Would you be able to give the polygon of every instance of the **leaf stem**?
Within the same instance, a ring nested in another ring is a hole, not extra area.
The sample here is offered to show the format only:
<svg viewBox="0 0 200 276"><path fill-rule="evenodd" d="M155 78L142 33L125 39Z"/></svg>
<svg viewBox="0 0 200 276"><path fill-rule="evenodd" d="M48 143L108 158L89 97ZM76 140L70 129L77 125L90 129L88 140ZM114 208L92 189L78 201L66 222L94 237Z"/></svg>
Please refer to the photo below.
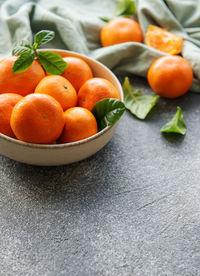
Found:
<svg viewBox="0 0 200 276"><path fill-rule="evenodd" d="M32 49L33 49L34 55L36 60L40 59L39 58L36 50L34 46Z"/></svg>

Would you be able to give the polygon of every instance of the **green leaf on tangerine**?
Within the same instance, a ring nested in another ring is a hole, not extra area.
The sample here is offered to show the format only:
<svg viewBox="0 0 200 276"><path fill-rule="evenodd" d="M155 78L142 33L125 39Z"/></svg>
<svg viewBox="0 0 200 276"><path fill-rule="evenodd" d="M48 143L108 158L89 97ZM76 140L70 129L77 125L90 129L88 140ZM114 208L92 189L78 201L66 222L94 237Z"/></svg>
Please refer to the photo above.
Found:
<svg viewBox="0 0 200 276"><path fill-rule="evenodd" d="M92 110L92 112L97 120L98 126L99 131L103 129L108 126L110 126L117 122L123 114L125 110L125 106L124 103L117 99L109 98L111 99L104 99L97 102L94 106Z"/></svg>
<svg viewBox="0 0 200 276"><path fill-rule="evenodd" d="M19 55L30 50L31 49L32 49L31 45L30 45L28 40L23 40L20 42L15 43L12 51L12 55Z"/></svg>
<svg viewBox="0 0 200 276"><path fill-rule="evenodd" d="M37 54L40 62L46 71L51 74L56 75L61 75L64 71L67 66L67 64L62 58L59 54L53 52L47 51L38 51Z"/></svg>
<svg viewBox="0 0 200 276"><path fill-rule="evenodd" d="M36 34L34 38L34 44L36 48L39 46L40 46L47 43L48 42L52 40L55 36L55 32L47 30L43 30L37 33Z"/></svg>
<svg viewBox="0 0 200 276"><path fill-rule="evenodd" d="M18 73L26 71L31 64L33 63L34 59L34 54L32 50L30 49L29 51L23 52L15 62L12 69L13 71L13 73Z"/></svg>

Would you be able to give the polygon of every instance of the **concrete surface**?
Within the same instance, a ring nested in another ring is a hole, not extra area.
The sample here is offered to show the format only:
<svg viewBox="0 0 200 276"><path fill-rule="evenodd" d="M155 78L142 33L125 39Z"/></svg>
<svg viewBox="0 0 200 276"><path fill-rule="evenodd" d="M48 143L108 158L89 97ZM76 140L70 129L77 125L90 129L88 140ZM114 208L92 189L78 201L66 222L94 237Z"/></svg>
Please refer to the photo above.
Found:
<svg viewBox="0 0 200 276"><path fill-rule="evenodd" d="M160 100L157 106L145 121L139 121L127 112L123 117L115 135L108 145L96 155L82 162L66 166L56 167L37 167L21 164L0 156L0 275L81 275L85 276L96 275L132 275L136 276L163 275L174 275L181 276L200 275L200 107L200 95L189 93L178 100ZM168 121L175 112L177 104L182 107L187 128L187 133L185 137L177 136L162 136L159 131L162 125ZM145 80L135 78L135 85L149 93Z"/></svg>

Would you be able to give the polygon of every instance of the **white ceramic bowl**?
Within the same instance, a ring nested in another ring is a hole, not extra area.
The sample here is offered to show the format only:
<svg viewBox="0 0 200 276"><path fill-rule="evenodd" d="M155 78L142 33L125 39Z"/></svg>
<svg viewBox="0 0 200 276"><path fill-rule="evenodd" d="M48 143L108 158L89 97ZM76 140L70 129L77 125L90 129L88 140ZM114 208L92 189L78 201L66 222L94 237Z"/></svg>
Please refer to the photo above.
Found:
<svg viewBox="0 0 200 276"><path fill-rule="evenodd" d="M94 135L86 139L79 141L71 143L61 144L45 145L41 144L33 144L24 142L11 138L0 133L0 153L8 157L17 161L29 164L36 165L52 166L59 165L67 164L79 161L84 159L94 154L106 145L112 137L114 133L117 126L116 122L113 126L107 127L101 131ZM88 57L73 52L62 50L46 49L49 51L53 51L59 54L64 57L69 56L79 57L86 61L92 69L93 73L95 77L101 77L106 79L110 81L115 87L119 93L122 101L123 101L123 95L122 88L118 80L112 72L106 67L102 64Z"/></svg>

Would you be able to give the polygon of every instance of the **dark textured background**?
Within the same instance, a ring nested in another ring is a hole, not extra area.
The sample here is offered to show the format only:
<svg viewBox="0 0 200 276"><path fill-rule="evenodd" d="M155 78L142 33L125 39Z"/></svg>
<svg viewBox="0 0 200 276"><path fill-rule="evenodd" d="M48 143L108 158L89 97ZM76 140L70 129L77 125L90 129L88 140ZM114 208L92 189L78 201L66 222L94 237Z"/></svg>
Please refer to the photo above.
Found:
<svg viewBox="0 0 200 276"><path fill-rule="evenodd" d="M154 275L200 275L200 107L200 95L189 93L176 100L161 100L145 121L139 121L127 112L121 120L116 133L108 145L98 153L86 160L72 165L57 167L37 167L21 164L0 156L0 275L135 275L145 276ZM177 104L182 107L187 128L187 133L185 137L172 135L164 136L160 134L160 127L168 121L175 112ZM135 78L135 86L141 88L147 92L151 92L144 80Z"/></svg>

